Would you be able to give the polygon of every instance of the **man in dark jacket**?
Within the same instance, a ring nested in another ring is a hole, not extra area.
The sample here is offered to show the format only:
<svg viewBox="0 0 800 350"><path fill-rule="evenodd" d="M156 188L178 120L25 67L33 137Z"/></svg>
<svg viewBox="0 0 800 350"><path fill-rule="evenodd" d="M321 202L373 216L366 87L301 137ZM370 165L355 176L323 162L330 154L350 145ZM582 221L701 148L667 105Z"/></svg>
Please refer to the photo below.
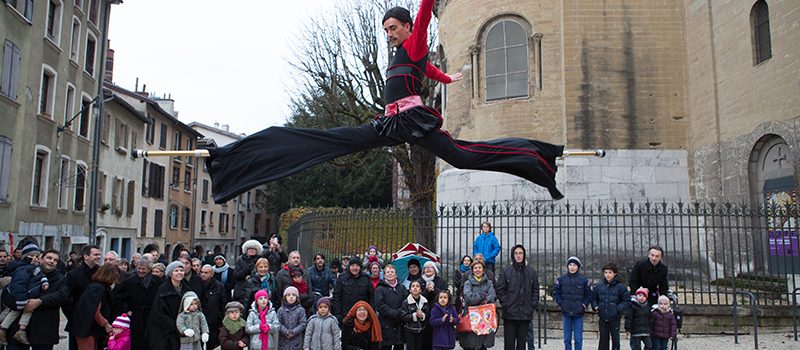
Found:
<svg viewBox="0 0 800 350"><path fill-rule="evenodd" d="M666 265L662 263L663 253L663 249L659 246L653 246L649 248L648 259L645 259L635 264L630 274L629 285L630 292L633 293L641 287L649 289L648 302L649 306L657 303L659 295L666 295L668 291L668 269Z"/></svg>
<svg viewBox="0 0 800 350"><path fill-rule="evenodd" d="M324 296L329 296L332 289L335 283L335 279L332 272L330 270L326 265L324 255L319 253L315 255L314 265L308 268L309 277L311 282L311 290L315 301Z"/></svg>
<svg viewBox="0 0 800 350"><path fill-rule="evenodd" d="M146 254L137 260L136 273L121 283L112 290L113 310L113 315L119 315L124 312L129 313L131 336L131 349L146 349L149 345L149 341L146 336L145 332L150 311L158 289L163 282L162 278L151 274L153 262L153 256Z"/></svg>
<svg viewBox="0 0 800 350"><path fill-rule="evenodd" d="M184 268L185 274L184 279L190 287L192 291L195 291L199 295L203 294L204 284L199 275L194 272L192 265L192 260L187 258L182 257L177 260L184 264Z"/></svg>
<svg viewBox="0 0 800 350"><path fill-rule="evenodd" d="M204 284L204 292L200 296L200 300L202 307L202 312L206 319L208 326L211 331L209 340L206 345L206 349L214 349L219 345L218 330L222 323L224 307L229 300L229 294L226 294L225 289L221 282L214 278L214 271L211 265L205 265L201 268L200 277Z"/></svg>
<svg viewBox="0 0 800 350"><path fill-rule="evenodd" d="M71 318L75 307L86 288L91 282L92 275L96 272L99 267L101 256L99 247L92 245L87 245L81 251L82 258L83 260L79 266L66 275L66 280L69 290L69 302L62 306L63 311L68 320L66 328L69 332ZM71 332L69 337L70 343L69 350L77 350L77 343L74 335Z"/></svg>
<svg viewBox="0 0 800 350"><path fill-rule="evenodd" d="M63 275L57 269L60 253L54 250L49 250L44 252L40 261L40 266L49 282L49 288L41 294L39 299L30 299L23 311L28 312L33 312L27 328L29 342L36 349L52 349L54 345L59 344L60 316L59 308L69 302L69 288ZM21 344L11 337L8 338L10 345L18 349L27 349L28 345ZM9 334L14 334L18 329L18 320L9 329Z"/></svg>
<svg viewBox="0 0 800 350"><path fill-rule="evenodd" d="M341 322L350 309L356 302L361 301L372 304L374 289L368 276L361 273L361 261L356 256L349 261L348 271L341 274L335 285L333 294L332 305L332 312Z"/></svg>
<svg viewBox="0 0 800 350"><path fill-rule="evenodd" d="M529 326L532 319L534 310L538 307L539 299L539 286L537 274L534 269L526 264L526 251L523 245L516 245L511 250L512 265L503 270L497 277L496 293L503 309L505 350L524 350L526 346Z"/></svg>
<svg viewBox="0 0 800 350"><path fill-rule="evenodd" d="M612 349L620 349L620 318L630 306L630 299L628 290L618 279L618 267L613 263L608 263L603 268L604 279L594 288L592 302L593 309L598 312L600 339L599 350L609 350L609 340L612 340Z"/></svg>
<svg viewBox="0 0 800 350"><path fill-rule="evenodd" d="M277 295L282 296L284 291L287 287L292 286L292 280L291 271L294 267L296 271L302 273L302 277L307 286L311 287L311 282L309 272L302 268L301 261L301 257L299 251L292 251L289 255L288 263L286 267L280 269L276 275L276 279Z"/></svg>

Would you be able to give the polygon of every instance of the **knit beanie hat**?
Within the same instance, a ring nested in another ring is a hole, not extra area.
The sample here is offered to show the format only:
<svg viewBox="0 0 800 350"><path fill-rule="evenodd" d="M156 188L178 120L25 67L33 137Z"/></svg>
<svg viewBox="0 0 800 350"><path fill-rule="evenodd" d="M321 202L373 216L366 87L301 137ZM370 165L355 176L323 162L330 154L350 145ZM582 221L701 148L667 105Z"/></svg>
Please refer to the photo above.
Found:
<svg viewBox="0 0 800 350"><path fill-rule="evenodd" d="M407 266L416 265L418 267L420 267L420 263L418 259L414 258L408 260Z"/></svg>
<svg viewBox="0 0 800 350"><path fill-rule="evenodd" d="M218 255L214 257L214 260L221 259L225 262L227 262L226 258L222 255Z"/></svg>
<svg viewBox="0 0 800 350"><path fill-rule="evenodd" d="M240 312L240 313L243 312L244 308L242 304L236 301L232 301L227 303L225 309L226 307L226 312L230 312L236 310Z"/></svg>
<svg viewBox="0 0 800 350"><path fill-rule="evenodd" d="M646 298L648 296L649 292L649 290L648 289L644 287L640 287L635 291L635 295L643 294Z"/></svg>
<svg viewBox="0 0 800 350"><path fill-rule="evenodd" d="M39 247L38 247L35 243L31 242L29 243L23 247L21 255L21 258L24 259L35 253L40 253Z"/></svg>
<svg viewBox="0 0 800 350"><path fill-rule="evenodd" d="M123 313L115 319L113 323L112 322L112 327L119 328L130 328L130 320L126 313Z"/></svg>
<svg viewBox="0 0 800 350"><path fill-rule="evenodd" d="M361 260L357 257L354 257L349 260L348 266L356 265L361 266L362 264Z"/></svg>
<svg viewBox="0 0 800 350"><path fill-rule="evenodd" d="M165 267L165 277L169 278L174 270L178 267L184 268L184 264L182 262L178 261L174 261Z"/></svg>
<svg viewBox="0 0 800 350"><path fill-rule="evenodd" d="M293 286L289 286L284 290L283 295L284 297L290 294L293 294L299 296L299 292L297 288Z"/></svg>
<svg viewBox="0 0 800 350"><path fill-rule="evenodd" d="M373 246L369 246L367 252L372 251L370 250L375 250L376 254L378 250L376 246L372 245Z"/></svg>
<svg viewBox="0 0 800 350"><path fill-rule="evenodd" d="M329 297L323 297L319 299L318 299L316 303L315 304L315 308L319 308L320 305L323 304L327 305L330 309L331 303L331 301Z"/></svg>
<svg viewBox="0 0 800 350"><path fill-rule="evenodd" d="M438 274L439 270L435 262L431 261L428 261L424 264L423 269L423 270L429 267L433 267L435 272Z"/></svg>
<svg viewBox="0 0 800 350"><path fill-rule="evenodd" d="M571 256L567 261L567 265L569 265L571 263L575 263L578 267L579 269L581 266L581 262L577 257L573 256Z"/></svg>
<svg viewBox="0 0 800 350"><path fill-rule="evenodd" d="M254 297L255 301L262 297L267 298L265 299L269 300L269 292L268 294L267 290L261 289L256 292Z"/></svg>
<svg viewBox="0 0 800 350"><path fill-rule="evenodd" d="M289 271L290 277L301 276L302 278L303 274L303 270L302 267L296 266L291 266L290 268L289 266Z"/></svg>

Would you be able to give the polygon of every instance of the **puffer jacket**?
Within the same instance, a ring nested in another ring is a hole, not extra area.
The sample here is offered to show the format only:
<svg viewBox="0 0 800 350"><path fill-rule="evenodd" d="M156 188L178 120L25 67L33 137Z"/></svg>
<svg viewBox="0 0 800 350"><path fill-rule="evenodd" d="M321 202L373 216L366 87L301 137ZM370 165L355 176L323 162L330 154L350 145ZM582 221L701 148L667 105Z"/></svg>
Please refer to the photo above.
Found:
<svg viewBox="0 0 800 350"><path fill-rule="evenodd" d="M481 233L475 238L473 246L473 256L479 253L483 254L486 263L491 264L495 264L496 257L499 253L501 248L499 242L495 236L493 231L486 233Z"/></svg>
<svg viewBox="0 0 800 350"><path fill-rule="evenodd" d="M631 333L631 335L650 334L651 332L652 318L651 309L647 303L643 303L633 302L631 306L627 311L625 315L625 322L624 327L626 331Z"/></svg>
<svg viewBox="0 0 800 350"><path fill-rule="evenodd" d="M181 302L181 306L182 312L178 314L176 321L176 326L180 336L180 343L193 343L201 340L201 334L209 334L209 328L205 317L199 308L193 312L189 312L188 309L191 304L191 301L195 299L200 300L194 292L190 291L183 295ZM185 335L184 331L188 329L192 329L194 333L191 337Z"/></svg>
<svg viewBox="0 0 800 350"><path fill-rule="evenodd" d="M430 312L430 306L427 300L423 295L419 295L419 300L415 300L410 293L403 304L403 314L404 328L412 333L418 334L423 332L428 327ZM422 310L424 314L422 318L417 317L416 312Z"/></svg>
<svg viewBox="0 0 800 350"><path fill-rule="evenodd" d="M396 283L395 287L391 287L386 281L380 281L378 287L375 291L375 297L374 308L378 316L381 328L383 339L382 346L389 346L403 343L403 304L405 303L408 292L406 288L399 282Z"/></svg>
<svg viewBox="0 0 800 350"><path fill-rule="evenodd" d="M310 266L312 267L307 268L311 284L310 285L310 293L317 293L321 296L329 296L332 289L335 283L335 278L333 274L327 266L324 266L322 272L314 265Z"/></svg>
<svg viewBox="0 0 800 350"><path fill-rule="evenodd" d="M281 325L279 332L279 341L281 349L298 350L302 350L303 342L304 338L303 333L305 330L307 321L304 308L298 303L291 305L284 304L278 309L277 315ZM291 332L292 338L288 337Z"/></svg>
<svg viewBox="0 0 800 350"><path fill-rule="evenodd" d="M564 315L571 316L582 316L585 312L585 306L590 305L592 298L592 291L588 279L580 274L580 271L573 274L568 273L561 276L556 280L553 292L553 296L556 302L560 307Z"/></svg>
<svg viewBox="0 0 800 350"><path fill-rule="evenodd" d="M502 318L510 320L532 320L534 310L538 307L539 301L539 288L538 277L534 269L526 264L524 259L521 264L514 261L513 252L518 248L522 248L524 253L525 249L522 245L517 245L511 249L511 257L512 265L503 270L497 277L496 294L503 308L503 313Z"/></svg>
<svg viewBox="0 0 800 350"><path fill-rule="evenodd" d="M662 312L657 308L652 311L652 335L661 338L672 338L677 336L677 324L675 316L671 309L666 312Z"/></svg>
<svg viewBox="0 0 800 350"><path fill-rule="evenodd" d="M260 326L261 325L260 316L255 302L253 302L249 311L245 327L246 334L250 335L249 350L261 350L263 345L259 335L261 333ZM278 337L281 326L276 313L271 302L267 306L269 310L266 315L266 321L270 328L269 333L269 339L268 350L273 350L278 348L279 341Z"/></svg>
<svg viewBox="0 0 800 350"><path fill-rule="evenodd" d="M304 349L327 349L342 350L341 332L335 317L330 314L324 318L316 314L308 318L304 340Z"/></svg>
<svg viewBox="0 0 800 350"><path fill-rule="evenodd" d="M599 283L595 287L592 294L592 307L597 310L599 317L603 320L610 321L620 319L625 312L630 306L630 298L627 288L615 277L610 283L604 279Z"/></svg>

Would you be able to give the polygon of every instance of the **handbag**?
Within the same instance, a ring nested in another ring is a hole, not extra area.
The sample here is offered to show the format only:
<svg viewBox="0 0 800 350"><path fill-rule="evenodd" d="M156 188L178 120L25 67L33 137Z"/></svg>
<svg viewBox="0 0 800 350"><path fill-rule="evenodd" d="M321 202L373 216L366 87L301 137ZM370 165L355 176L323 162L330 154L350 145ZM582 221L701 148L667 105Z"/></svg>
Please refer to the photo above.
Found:
<svg viewBox="0 0 800 350"><path fill-rule="evenodd" d="M467 312L466 314L461 316L460 319L459 323L456 327L456 332L461 333L467 333L472 332L472 326L470 320L469 314Z"/></svg>
<svg viewBox="0 0 800 350"><path fill-rule="evenodd" d="M491 303L475 306L470 306L468 309L468 317L472 332L478 335L487 335L496 332L498 325L497 313L495 304Z"/></svg>

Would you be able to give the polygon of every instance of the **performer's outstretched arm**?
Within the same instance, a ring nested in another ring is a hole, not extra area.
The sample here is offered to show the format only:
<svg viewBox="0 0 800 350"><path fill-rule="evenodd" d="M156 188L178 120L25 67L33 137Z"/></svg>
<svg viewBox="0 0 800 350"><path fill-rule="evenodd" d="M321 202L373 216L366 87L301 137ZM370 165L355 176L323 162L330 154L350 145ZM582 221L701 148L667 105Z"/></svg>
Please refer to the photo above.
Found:
<svg viewBox="0 0 800 350"><path fill-rule="evenodd" d="M428 54L427 31L432 15L434 0L422 0L419 11L418 11L410 37L403 43L403 45L412 61L418 61Z"/></svg>

